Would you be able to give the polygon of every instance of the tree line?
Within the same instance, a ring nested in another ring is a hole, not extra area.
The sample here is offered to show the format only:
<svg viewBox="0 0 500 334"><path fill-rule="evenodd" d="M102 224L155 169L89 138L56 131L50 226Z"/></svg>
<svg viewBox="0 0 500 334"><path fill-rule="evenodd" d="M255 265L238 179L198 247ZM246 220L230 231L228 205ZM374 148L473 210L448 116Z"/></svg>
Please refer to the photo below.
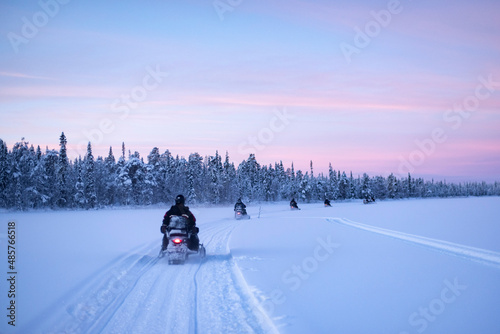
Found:
<svg viewBox="0 0 500 334"><path fill-rule="evenodd" d="M363 175L355 177L350 173L334 170L330 163L328 175L314 174L312 161L308 172L295 171L293 164L285 169L282 162L261 166L253 153L236 167L230 160L227 151L223 159L217 151L214 156L201 156L194 152L187 158L172 155L168 149L163 153L155 146L147 157L147 162L136 152L127 154L124 143L117 160L111 147L108 156L94 158L90 142L85 156L70 161L67 155L67 139L63 132L60 137L60 150L35 148L23 139L8 150L7 145L0 138L0 208L21 210L47 208L55 209L81 208L90 209L114 206L137 205L150 205L160 203L171 203L177 194L184 194L190 204L219 204L234 203L237 198L252 202L289 200L293 198L302 202L322 201L327 198L331 200L362 199L372 198L381 199L500 195L500 183L472 182L458 183L436 182L408 176L398 178L392 173L388 177Z"/></svg>

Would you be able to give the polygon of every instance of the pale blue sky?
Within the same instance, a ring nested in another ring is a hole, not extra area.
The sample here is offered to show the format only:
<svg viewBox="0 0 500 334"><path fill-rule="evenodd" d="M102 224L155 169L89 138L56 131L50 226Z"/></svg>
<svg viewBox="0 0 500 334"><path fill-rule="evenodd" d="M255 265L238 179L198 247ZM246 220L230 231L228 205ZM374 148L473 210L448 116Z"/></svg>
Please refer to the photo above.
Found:
<svg viewBox="0 0 500 334"><path fill-rule="evenodd" d="M327 171L329 161L337 169L372 175L407 172L430 177L500 179L500 4L496 1L283 1L140 1L19 1L8 0L0 3L0 136L10 147L24 136L31 144L58 148L59 133L66 132L72 158L82 152L86 142L91 140L96 154L105 155L111 145L117 155L123 141L131 151L139 151L144 158L154 146L185 156L192 152L208 155L227 152L237 164L252 150L263 165L282 160L288 167L293 160L296 168L307 170L312 159L317 171ZM358 51L345 56L345 44ZM226 4L228 11L222 12L214 4ZM276 115L285 111L290 118L283 120ZM442 135L433 139L436 128ZM459 113L465 106L472 111Z"/></svg>

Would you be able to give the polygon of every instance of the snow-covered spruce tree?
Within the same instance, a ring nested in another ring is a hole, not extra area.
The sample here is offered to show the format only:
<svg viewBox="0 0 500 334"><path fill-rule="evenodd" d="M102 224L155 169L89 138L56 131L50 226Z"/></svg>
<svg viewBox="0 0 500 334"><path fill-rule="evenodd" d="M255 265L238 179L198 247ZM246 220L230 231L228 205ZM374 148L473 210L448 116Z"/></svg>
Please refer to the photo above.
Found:
<svg viewBox="0 0 500 334"><path fill-rule="evenodd" d="M189 187L188 182L189 175L188 174L188 163L186 159L177 155L174 160L173 167L173 173L170 181L172 197L171 200L172 202L177 194L182 194L186 197L187 196ZM194 180L192 180L192 181L194 185ZM192 191L194 192L194 188Z"/></svg>
<svg viewBox="0 0 500 334"><path fill-rule="evenodd" d="M388 176L387 181L387 194L388 198L393 199L397 198L397 180L393 173L392 173Z"/></svg>
<svg viewBox="0 0 500 334"><path fill-rule="evenodd" d="M37 188L35 186L34 171L38 163L36 157L36 153L32 144L29 149L26 153L27 160L26 165L26 172L28 180L27 179L27 184L24 189L25 203L26 201L27 208L33 208L38 205L39 195Z"/></svg>
<svg viewBox="0 0 500 334"><path fill-rule="evenodd" d="M250 179L251 191L251 196L250 201L261 201L263 196L264 192L262 188L263 184L261 179L261 175L260 170L261 170L261 166L257 161L255 154L251 154L247 162L248 171L248 175Z"/></svg>
<svg viewBox="0 0 500 334"><path fill-rule="evenodd" d="M9 202L9 207L13 207L18 210L26 209L24 198L24 190L26 185L25 183L26 175L23 175L25 157L24 156L27 150L27 144L22 137L22 141L15 144L12 150L10 163L11 163L10 169L12 178L10 184L8 191L8 193L12 195L8 198Z"/></svg>
<svg viewBox="0 0 500 334"><path fill-rule="evenodd" d="M85 188L83 180L83 176L82 169L83 163L80 157L79 159L75 161L74 166L74 167L77 171L77 179L75 185L75 192L73 196L73 202L75 207L80 208L86 208Z"/></svg>
<svg viewBox="0 0 500 334"><path fill-rule="evenodd" d="M45 185L44 183L43 193L47 199L46 205L52 208L55 208L58 195L57 188L57 167L59 158L58 157L58 152L54 150L50 150L47 148L45 153L42 157L42 162L44 167Z"/></svg>
<svg viewBox="0 0 500 334"><path fill-rule="evenodd" d="M317 187L317 192L318 198L317 196L316 200L323 201L327 198L330 199L332 198L328 196L328 179L321 173L317 178L317 183L316 181Z"/></svg>
<svg viewBox="0 0 500 334"><path fill-rule="evenodd" d="M296 201L301 201L303 202L307 200L307 196L306 192L307 184L304 180L304 175L301 170L298 170L295 175L295 178L297 186L297 193L295 197Z"/></svg>
<svg viewBox="0 0 500 334"><path fill-rule="evenodd" d="M246 160L243 160L238 166L236 170L237 174L237 179L236 181L238 189L238 193L237 197L243 199L245 202L245 200L249 200L251 197L251 187L249 173Z"/></svg>
<svg viewBox="0 0 500 334"><path fill-rule="evenodd" d="M66 149L67 141L65 134L62 131L60 138L60 147L58 163L57 168L57 177L58 185L57 189L58 193L58 197L56 201L57 206L62 208L70 206L69 199L69 191L68 180L70 171L69 168L69 160L67 154L67 147Z"/></svg>
<svg viewBox="0 0 500 334"><path fill-rule="evenodd" d="M426 181L425 184L425 196L423 197L433 197L435 196L434 191L434 184L433 180L431 181Z"/></svg>
<svg viewBox="0 0 500 334"><path fill-rule="evenodd" d="M325 199L326 189L326 185L323 181L325 180L323 173L319 173L316 177L312 177L311 180L311 185L313 189L313 193L312 200L317 201L322 201ZM311 162L311 168L312 166L312 160Z"/></svg>
<svg viewBox="0 0 500 334"><path fill-rule="evenodd" d="M226 203L231 203L235 201L238 195L237 193L236 174L235 164L230 162L228 153L226 150L225 160L223 165L222 182L222 201Z"/></svg>
<svg viewBox="0 0 500 334"><path fill-rule="evenodd" d="M260 191L262 192L258 195L259 201L274 201L276 197L276 192L272 189L273 184L272 182L274 174L274 170L271 165L269 167L263 166L260 170L260 174L259 178L261 183Z"/></svg>
<svg viewBox="0 0 500 334"><path fill-rule="evenodd" d="M500 194L500 182L495 181L493 185L492 186L492 195L495 196L499 196ZM465 195L468 196L468 195L469 194Z"/></svg>
<svg viewBox="0 0 500 334"><path fill-rule="evenodd" d="M318 199L318 192L316 180L314 176L313 162L314 161L310 160L310 172L308 177L307 184L309 189L310 197L309 201Z"/></svg>
<svg viewBox="0 0 500 334"><path fill-rule="evenodd" d="M128 168L126 164L123 154L119 159L116 166L115 182L116 186L116 199L120 205L129 205L131 202L131 198L132 182L129 175Z"/></svg>
<svg viewBox="0 0 500 334"><path fill-rule="evenodd" d="M155 198L155 194L157 197L157 189L156 172L152 165L146 164L143 169L145 174L144 177L144 186L142 189L142 203L140 204L150 205L159 201Z"/></svg>
<svg viewBox="0 0 500 334"><path fill-rule="evenodd" d="M300 188L299 192L301 195L301 200L306 202L309 203L313 197L313 188L311 185L312 182L310 176L308 172L304 175L303 176L301 171L297 172L297 179L301 179L300 184Z"/></svg>
<svg viewBox="0 0 500 334"><path fill-rule="evenodd" d="M122 153L121 158L122 156L124 163L126 158L125 155L126 149L125 144L123 141L122 144L121 151Z"/></svg>
<svg viewBox="0 0 500 334"><path fill-rule="evenodd" d="M281 194L282 190L281 187L280 178L283 178L284 174L284 172L280 169L280 165L278 163L274 163L274 169L271 164L269 165L268 169L270 186L268 187L270 188L269 201L274 201L281 200ZM278 174L281 173L281 175Z"/></svg>
<svg viewBox="0 0 500 334"><path fill-rule="evenodd" d="M400 199L401 198L408 198L409 196L409 189L408 178L406 177L402 177L399 181L399 186L398 191Z"/></svg>
<svg viewBox="0 0 500 334"><path fill-rule="evenodd" d="M221 201L221 195L223 183L222 182L223 174L223 170L221 158L218 154L217 150L215 157L212 156L208 157L208 174L209 178L208 189L209 187L208 193L208 197L209 201L213 204L219 204Z"/></svg>
<svg viewBox="0 0 500 334"><path fill-rule="evenodd" d="M6 143L0 138L0 207L6 208L8 205L8 197L7 190L9 186L10 172L9 160L8 149Z"/></svg>
<svg viewBox="0 0 500 334"><path fill-rule="evenodd" d="M339 199L344 200L348 198L349 194L349 184L345 171L340 175L339 174L339 183L338 181L339 189ZM340 174L340 170L339 173Z"/></svg>
<svg viewBox="0 0 500 334"><path fill-rule="evenodd" d="M34 157L31 153L27 142L25 142L23 137L22 142L16 143L12 151L14 160L15 167L12 169L16 172L14 176L16 181L16 188L15 192L16 208L21 209L26 209L31 207L32 195L32 181L30 177L34 162Z"/></svg>
<svg viewBox="0 0 500 334"><path fill-rule="evenodd" d="M158 182L159 191L160 193L159 198L159 202L166 203L170 203L176 197L174 186L174 180L176 168L175 167L175 160L168 149L161 156L161 161L160 174Z"/></svg>
<svg viewBox="0 0 500 334"><path fill-rule="evenodd" d="M421 198L425 196L425 184L423 179L421 178L416 178L418 179L414 180L414 197L419 198Z"/></svg>
<svg viewBox="0 0 500 334"><path fill-rule="evenodd" d="M435 183L436 191L439 197L443 197L444 198L449 196L449 191L447 186L446 181L439 181Z"/></svg>
<svg viewBox="0 0 500 334"><path fill-rule="evenodd" d="M32 185L31 192L31 207L35 209L44 208L48 200L48 196L44 194L45 180L44 168L42 159L38 160L36 151L35 153L34 158L35 167L30 171L30 176Z"/></svg>
<svg viewBox="0 0 500 334"><path fill-rule="evenodd" d="M349 180L349 193L348 198L350 199L354 199L359 198L361 194L358 190L359 186L358 188L359 181L357 182L354 180L353 175L351 170ZM358 178L359 180L359 175Z"/></svg>
<svg viewBox="0 0 500 334"><path fill-rule="evenodd" d="M92 154L91 142L88 143L87 151L86 155L84 159L84 174L83 178L84 186L84 191L86 202L86 208L91 209L96 208L97 204L97 199L95 183L95 173L94 175L95 169L94 158Z"/></svg>
<svg viewBox="0 0 500 334"><path fill-rule="evenodd" d="M35 153L35 157L38 163L39 161L40 163L42 156L42 154L40 146L38 145Z"/></svg>
<svg viewBox="0 0 500 334"><path fill-rule="evenodd" d="M372 181L372 188L375 198L380 199L386 199L387 197L387 183L385 178L381 176L376 176Z"/></svg>
<svg viewBox="0 0 500 334"><path fill-rule="evenodd" d="M282 184L279 180L285 180L285 175L284 171L278 163L275 163L274 168L272 172L271 180L272 184L271 188L274 194L272 199L273 201L277 201L282 200L283 196L282 197L283 188Z"/></svg>
<svg viewBox="0 0 500 334"><path fill-rule="evenodd" d="M240 164L238 168L237 173L239 191L239 195L242 199L246 199L249 201L257 201L260 199L258 197L260 192L261 186L259 176L260 166L257 162L254 154L250 154L248 159Z"/></svg>
<svg viewBox="0 0 500 334"><path fill-rule="evenodd" d="M125 170L128 174L129 179L131 183L131 194L132 204L142 204L143 194L147 193L146 189L146 184L144 183L145 177L145 172L144 165L142 161L138 152L134 152L129 158L125 165Z"/></svg>
<svg viewBox="0 0 500 334"><path fill-rule="evenodd" d="M278 189L277 200L286 200L290 198L290 193L289 184L285 170L282 161L278 162L280 163L275 163L275 177L273 181L276 185Z"/></svg>
<svg viewBox="0 0 500 334"><path fill-rule="evenodd" d="M371 180L369 176L365 173L364 172L361 182L361 194L363 199L368 200L372 199L374 197L373 192L371 188Z"/></svg>
<svg viewBox="0 0 500 334"><path fill-rule="evenodd" d="M106 199L106 188L107 184L106 183L107 173L105 163L103 157L99 156L95 159L94 164L95 190L96 192L96 203L98 207L105 205Z"/></svg>
<svg viewBox="0 0 500 334"><path fill-rule="evenodd" d="M150 153L147 158L148 162L146 166L146 175L145 182L147 183L146 190L147 193L144 194L145 198L150 197L150 203L156 203L161 202L162 198L161 194L162 190L160 185L163 183L164 177L163 167L161 161L161 156L157 147L154 147Z"/></svg>
<svg viewBox="0 0 500 334"><path fill-rule="evenodd" d="M488 196L488 187L485 181L482 181L480 184L481 189L480 196Z"/></svg>
<svg viewBox="0 0 500 334"><path fill-rule="evenodd" d="M414 187L415 189L413 182L414 184L414 180L411 176L409 172L408 174L407 185L408 191L407 189L408 197L410 198L414 197Z"/></svg>
<svg viewBox="0 0 500 334"><path fill-rule="evenodd" d="M290 199L294 197L297 201L298 196L299 186L296 175L293 162L292 161L291 168L287 170L288 180L289 185L288 186L290 197L289 195Z"/></svg>
<svg viewBox="0 0 500 334"><path fill-rule="evenodd" d="M187 166L187 200L191 203L202 203L203 201L202 195L204 175L203 170L203 165L202 163L203 159L198 153L190 154Z"/></svg>
<svg viewBox="0 0 500 334"><path fill-rule="evenodd" d="M329 180L327 191L327 196L329 199L336 200L338 197L338 183L337 174L335 170L334 171L330 162L329 167Z"/></svg>
<svg viewBox="0 0 500 334"><path fill-rule="evenodd" d="M105 176L103 181L105 185L104 196L102 203L107 206L116 204L116 189L117 189L115 181L116 179L115 174L116 176L116 163L115 158L113 154L112 147L110 147L108 155L104 160Z"/></svg>

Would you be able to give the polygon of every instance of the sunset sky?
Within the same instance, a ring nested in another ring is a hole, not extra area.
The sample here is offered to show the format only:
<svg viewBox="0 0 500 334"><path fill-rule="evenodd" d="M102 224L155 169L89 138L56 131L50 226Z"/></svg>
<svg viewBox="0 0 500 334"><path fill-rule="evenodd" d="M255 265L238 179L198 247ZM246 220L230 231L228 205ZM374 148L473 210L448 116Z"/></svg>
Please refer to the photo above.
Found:
<svg viewBox="0 0 500 334"><path fill-rule="evenodd" d="M311 159L316 172L327 172L329 161L335 169L371 175L406 174L440 179L500 181L500 2L496 0L462 1L452 0L352 1L311 0L229 0L101 1L61 0L21 1L7 0L0 3L0 136L10 148L23 137L31 144L57 149L61 132L67 135L70 158L85 154L86 144L91 141L95 155L106 155L111 145L117 157L124 141L128 151L138 151L145 159L154 146L183 157L197 151L203 156L227 152L236 165L254 152L262 165L282 160L285 166L308 171Z"/></svg>

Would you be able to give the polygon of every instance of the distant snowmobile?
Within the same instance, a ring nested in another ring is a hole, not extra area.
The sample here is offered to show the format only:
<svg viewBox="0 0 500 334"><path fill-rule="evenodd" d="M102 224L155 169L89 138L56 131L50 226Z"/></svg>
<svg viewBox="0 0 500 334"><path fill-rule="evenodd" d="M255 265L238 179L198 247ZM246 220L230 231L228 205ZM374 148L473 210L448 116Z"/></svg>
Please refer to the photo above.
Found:
<svg viewBox="0 0 500 334"><path fill-rule="evenodd" d="M246 205L242 202L241 198L238 198L238 199L235 205L234 204L235 219L239 220L242 219L250 219L250 217L247 213L246 209Z"/></svg>
<svg viewBox="0 0 500 334"><path fill-rule="evenodd" d="M290 203L290 209L293 210L300 210L300 208L298 208L298 206L297 202L293 199L292 200Z"/></svg>
<svg viewBox="0 0 500 334"><path fill-rule="evenodd" d="M363 201L364 204L368 204L375 203L375 198L372 196L365 198Z"/></svg>
<svg viewBox="0 0 500 334"><path fill-rule="evenodd" d="M190 254L199 254L202 259L206 256L206 251L203 244L199 244L198 250L190 246L191 231L188 231L189 222L188 218L181 216L171 216L169 225L166 229L166 235L169 242L166 250L160 250L159 258L167 254L169 264L184 264Z"/></svg>
<svg viewBox="0 0 500 334"><path fill-rule="evenodd" d="M246 219L250 219L250 215L248 215L246 209L245 209L241 207L238 207L234 209L235 213L235 219L237 220Z"/></svg>

